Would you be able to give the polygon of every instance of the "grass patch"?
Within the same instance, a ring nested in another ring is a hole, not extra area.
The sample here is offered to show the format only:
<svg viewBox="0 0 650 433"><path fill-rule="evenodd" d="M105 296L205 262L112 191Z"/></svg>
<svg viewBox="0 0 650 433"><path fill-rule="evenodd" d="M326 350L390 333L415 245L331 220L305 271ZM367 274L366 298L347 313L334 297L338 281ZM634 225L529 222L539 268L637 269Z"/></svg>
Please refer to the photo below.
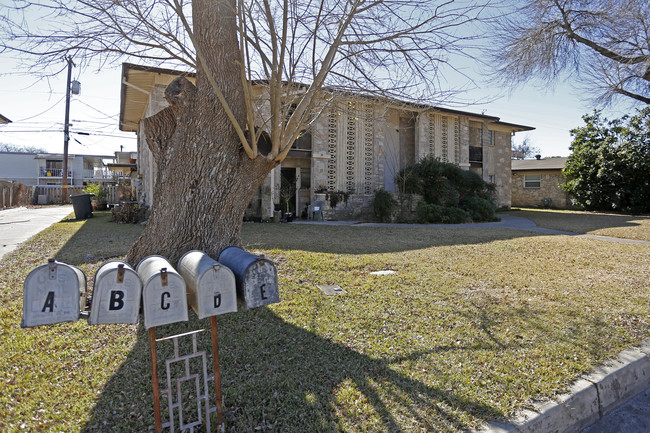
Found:
<svg viewBox="0 0 650 433"><path fill-rule="evenodd" d="M532 220L541 227L578 233L617 237L621 238L650 241L650 215L636 215L560 210L536 209L519 209L511 214Z"/></svg>
<svg viewBox="0 0 650 433"><path fill-rule="evenodd" d="M266 431L307 432L462 431L476 427L484 420L506 417L536 400L566 390L569 383L604 360L650 336L650 257L647 246L609 243L567 236L540 236L527 232L449 228L382 228L271 224L244 224L243 239L247 248L263 252L278 264L281 304L219 317L219 326L224 398L230 432ZM28 271L52 256L73 257L90 278L104 259L92 262L83 259L88 250L82 239L93 235L105 223L99 218L84 222L60 223L33 238L1 261L0 319L0 431L66 431L147 431L153 424L148 338L141 326L89 326L84 322L21 330L22 282ZM191 314L191 322L159 328L159 335L168 335L208 326ZM316 288L316 284L339 284L349 294L329 297ZM109 225L112 237L133 226ZM397 274L375 277L370 271L392 269ZM115 250L106 250L95 257L121 254ZM209 337L206 333L199 342L202 347Z"/></svg>

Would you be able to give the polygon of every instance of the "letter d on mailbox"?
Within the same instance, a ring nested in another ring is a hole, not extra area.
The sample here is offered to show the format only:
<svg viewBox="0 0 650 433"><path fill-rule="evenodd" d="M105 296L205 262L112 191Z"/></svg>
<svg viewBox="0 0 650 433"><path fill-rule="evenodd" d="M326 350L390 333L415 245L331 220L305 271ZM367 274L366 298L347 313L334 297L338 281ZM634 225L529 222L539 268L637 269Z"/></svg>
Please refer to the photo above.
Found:
<svg viewBox="0 0 650 433"><path fill-rule="evenodd" d="M269 260L252 254L238 247L232 246L223 250L219 256L219 262L231 269L235 276L238 296L240 301L246 309L254 308L279 302L279 298L277 276L277 272L273 263Z"/></svg>
<svg viewBox="0 0 650 433"><path fill-rule="evenodd" d="M109 261L100 267L95 274L91 313L89 319L90 325L101 324L117 324L122 323L133 324L137 323L142 290L142 282L136 272L126 263L119 261Z"/></svg>
<svg viewBox="0 0 650 433"><path fill-rule="evenodd" d="M235 278L231 270L210 257L205 252L193 250L188 252L181 257L178 264L179 271L186 283L188 291L188 300L192 308L200 319L237 311L237 303Z"/></svg>
<svg viewBox="0 0 650 433"><path fill-rule="evenodd" d="M85 308L86 285L86 276L79 268L49 259L48 264L37 267L29 273L24 282L23 308L22 327L31 327L78 320L81 310Z"/></svg>
<svg viewBox="0 0 650 433"><path fill-rule="evenodd" d="M163 256L148 256L137 265L136 270L143 281L143 304L145 329L149 328L188 320L186 285L183 279Z"/></svg>

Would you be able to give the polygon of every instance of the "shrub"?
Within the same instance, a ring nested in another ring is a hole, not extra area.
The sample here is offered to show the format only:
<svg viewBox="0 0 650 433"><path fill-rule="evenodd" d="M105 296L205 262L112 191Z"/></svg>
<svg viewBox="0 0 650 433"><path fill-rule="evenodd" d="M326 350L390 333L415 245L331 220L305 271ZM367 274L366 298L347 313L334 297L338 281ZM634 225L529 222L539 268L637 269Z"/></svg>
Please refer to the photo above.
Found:
<svg viewBox="0 0 650 433"><path fill-rule="evenodd" d="M468 222L470 218L467 212L461 208L455 207L449 207L445 208L445 212L446 220L443 222L450 224L460 224Z"/></svg>
<svg viewBox="0 0 650 433"><path fill-rule="evenodd" d="M383 189L380 189L375 192L375 195L373 201L373 207L374 213L380 222L390 222L393 208L396 204L396 201L393 197L391 193Z"/></svg>
<svg viewBox="0 0 650 433"><path fill-rule="evenodd" d="M418 163L402 169L397 175L395 179L396 184L401 185L406 193L418 194L422 196L425 203L418 205L417 211L421 220L426 222L459 223L465 222L469 219L476 221L495 221L494 199L496 190L495 185L486 183L479 175L471 171L464 170L454 164L442 162L432 157L426 157Z"/></svg>
<svg viewBox="0 0 650 433"><path fill-rule="evenodd" d="M108 197L108 190L100 184L94 183L88 183L86 187L83 191L89 194L93 194L94 196L93 200L94 200L98 203L104 204L107 203Z"/></svg>
<svg viewBox="0 0 650 433"><path fill-rule="evenodd" d="M443 207L435 204L427 203L425 201L421 201L417 203L416 211L422 223L442 223L444 214Z"/></svg>
<svg viewBox="0 0 650 433"><path fill-rule="evenodd" d="M122 205L114 207L111 211L111 222L136 224L141 222L145 220L147 216L147 208L133 204L127 203Z"/></svg>
<svg viewBox="0 0 650 433"><path fill-rule="evenodd" d="M490 200L476 196L473 196L464 201L464 208L471 219L476 222L481 221L493 221L498 220L495 216L495 206Z"/></svg>

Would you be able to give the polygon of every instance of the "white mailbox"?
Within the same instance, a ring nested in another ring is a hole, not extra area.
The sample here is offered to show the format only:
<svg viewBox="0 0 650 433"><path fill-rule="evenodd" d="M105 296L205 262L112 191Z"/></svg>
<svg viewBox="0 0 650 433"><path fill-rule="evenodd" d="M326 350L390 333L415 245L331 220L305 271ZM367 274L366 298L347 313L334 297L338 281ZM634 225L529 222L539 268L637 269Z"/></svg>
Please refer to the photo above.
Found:
<svg viewBox="0 0 650 433"><path fill-rule="evenodd" d="M148 256L137 265L136 270L143 282L143 308L145 329L149 328L188 320L186 285L181 276L163 256Z"/></svg>
<svg viewBox="0 0 650 433"><path fill-rule="evenodd" d="M138 274L127 264L121 261L109 261L101 266L95 274L92 304L89 320L89 324L133 324L137 323L140 306L142 287L142 282Z"/></svg>
<svg viewBox="0 0 650 433"><path fill-rule="evenodd" d="M237 311L237 303L235 277L231 270L208 256L205 252L193 250L188 252L181 257L178 264L179 272L186 282L188 293L188 301L190 305L200 319Z"/></svg>
<svg viewBox="0 0 650 433"><path fill-rule="evenodd" d="M279 297L277 271L273 263L262 256L257 256L246 251L238 247L232 246L223 250L219 256L218 261L229 268L235 275L238 299L245 309L254 308L280 302Z"/></svg>
<svg viewBox="0 0 650 433"><path fill-rule="evenodd" d="M86 287L87 283L86 276L79 268L49 259L48 264L37 267L29 273L24 282L22 327L32 327L63 322L78 321L81 310L85 309Z"/></svg>

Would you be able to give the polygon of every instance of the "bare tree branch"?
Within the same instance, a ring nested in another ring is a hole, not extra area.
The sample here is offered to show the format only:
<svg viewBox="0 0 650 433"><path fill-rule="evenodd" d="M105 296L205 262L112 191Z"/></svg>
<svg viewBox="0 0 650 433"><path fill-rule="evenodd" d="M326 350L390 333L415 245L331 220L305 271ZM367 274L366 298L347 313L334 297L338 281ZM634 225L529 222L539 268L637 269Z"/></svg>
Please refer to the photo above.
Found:
<svg viewBox="0 0 650 433"><path fill-rule="evenodd" d="M621 96L647 104L650 96L650 3L644 0L528 0L524 6L517 2L519 9L514 13L504 17L495 24L496 43L491 56L498 76L505 84L521 83L537 77L546 83L556 81L562 73L568 73L597 103L606 104L616 97Z"/></svg>

